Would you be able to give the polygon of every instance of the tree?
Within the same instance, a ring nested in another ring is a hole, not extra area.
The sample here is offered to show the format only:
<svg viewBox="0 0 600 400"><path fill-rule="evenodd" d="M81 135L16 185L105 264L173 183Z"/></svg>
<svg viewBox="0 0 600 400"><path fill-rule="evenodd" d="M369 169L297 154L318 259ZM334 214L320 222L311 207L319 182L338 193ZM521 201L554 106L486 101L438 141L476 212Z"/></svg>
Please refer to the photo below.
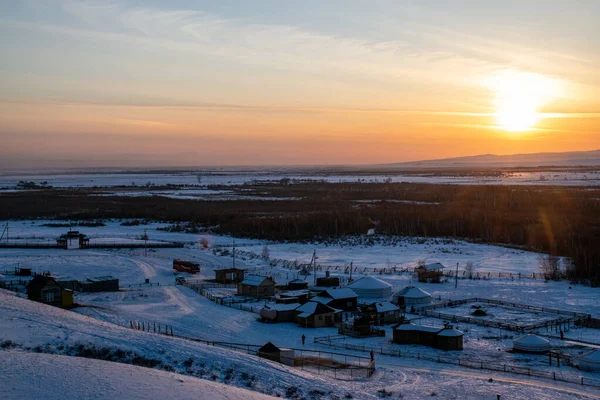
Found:
<svg viewBox="0 0 600 400"><path fill-rule="evenodd" d="M269 249L267 245L266 244L263 248L261 255L264 260L268 260L270 255Z"/></svg>
<svg viewBox="0 0 600 400"><path fill-rule="evenodd" d="M468 261L465 266L465 272L468 278L468 279L472 279L473 275L474 267L474 265L472 261Z"/></svg>
<svg viewBox="0 0 600 400"><path fill-rule="evenodd" d="M561 276L561 262L560 257L549 255L543 255L539 257L539 265L541 273L545 276L546 279L556 280L560 280Z"/></svg>

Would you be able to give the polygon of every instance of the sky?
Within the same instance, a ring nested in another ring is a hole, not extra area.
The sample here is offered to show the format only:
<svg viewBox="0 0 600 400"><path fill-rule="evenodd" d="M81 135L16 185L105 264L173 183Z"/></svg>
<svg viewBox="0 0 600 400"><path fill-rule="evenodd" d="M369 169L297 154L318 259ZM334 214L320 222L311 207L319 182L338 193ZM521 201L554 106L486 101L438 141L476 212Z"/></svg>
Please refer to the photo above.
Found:
<svg viewBox="0 0 600 400"><path fill-rule="evenodd" d="M89 1L61 0L0 0L0 168L69 166L318 165L387 163L472 155L594 150L600 148L600 2L593 0L507 0L500 2L456 0L287 1L119 0Z"/></svg>

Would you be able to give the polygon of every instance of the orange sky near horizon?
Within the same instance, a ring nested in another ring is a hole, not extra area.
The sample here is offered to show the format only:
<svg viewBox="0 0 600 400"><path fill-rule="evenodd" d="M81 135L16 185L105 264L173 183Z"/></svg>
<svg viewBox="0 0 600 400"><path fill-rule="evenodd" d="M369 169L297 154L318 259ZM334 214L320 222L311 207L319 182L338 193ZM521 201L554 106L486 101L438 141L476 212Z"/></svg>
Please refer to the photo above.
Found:
<svg viewBox="0 0 600 400"><path fill-rule="evenodd" d="M202 165L363 164L399 162L493 153L504 154L595 150L600 147L600 41L585 34L594 26L589 7L563 9L562 3L551 0L542 16L531 10L531 22L511 23L512 14L527 15L515 5L501 11L493 5L448 9L410 2L402 5L384 1L368 12L360 2L350 1L342 14L330 4L320 12L331 17L323 24L297 9L299 16L274 6L267 14L256 14L250 8L230 9L178 0L167 10L151 2L143 8L127 0L113 2L58 0L48 3L33 1L3 10L0 47L7 61L0 71L0 169L56 160L73 160L82 167L88 161L110 166L131 155L148 167L156 160L172 160L174 165ZM555 19L560 12L580 25L558 26ZM403 27L394 23L394 18L408 21Z"/></svg>

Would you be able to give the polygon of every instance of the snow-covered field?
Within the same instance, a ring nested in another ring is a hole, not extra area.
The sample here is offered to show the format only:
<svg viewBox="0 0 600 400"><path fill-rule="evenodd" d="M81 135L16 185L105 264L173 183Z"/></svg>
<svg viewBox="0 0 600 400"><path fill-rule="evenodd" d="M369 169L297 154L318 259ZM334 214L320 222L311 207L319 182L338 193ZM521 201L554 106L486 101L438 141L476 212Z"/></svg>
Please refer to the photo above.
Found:
<svg viewBox="0 0 600 400"><path fill-rule="evenodd" d="M598 395L597 389L529 380L501 374L458 370L454 367L402 358L378 357L378 371L371 380L345 383L281 366L248 356L177 339L127 329L131 321L155 322L173 327L175 334L211 340L258 344L274 341L277 345L302 348L301 335L308 335L306 347L330 351L337 350L313 342L313 337L337 334L336 328L305 329L291 323L267 324L258 321L257 314L216 304L188 288L174 285L172 259L177 257L195 260L201 264L202 272L189 279L213 278L215 268L231 266L232 257L218 255L197 245L189 245L181 249L157 249L144 256L144 250L114 250L0 249L0 271L17 266L30 267L39 272L48 270L57 277L80 279L108 275L119 278L122 291L114 293L77 293L75 301L83 306L71 312L51 308L14 297L6 292L0 293L0 340L11 340L19 344L11 353L48 344L53 351L60 352L57 347L91 342L97 345L123 347L176 366L176 372L186 373L181 363L191 356L206 364L215 363L219 382L227 368L258 376L254 389L272 395L283 395L287 386L298 386L306 396L314 388L341 397L350 392L356 398L375 398L377 389L384 388L411 398L430 397L434 391L439 398L495 398L496 393L511 398L593 398ZM308 262L315 248L320 265L346 265L352 262L359 269L354 278L369 274L390 283L395 291L412 282L432 294L434 298L454 299L484 297L582 312L600 316L599 289L567 283L528 279L493 278L486 280L459 280L457 289L454 282L438 284L420 284L408 273L380 274L381 268L411 266L419 260L440 261L451 267L471 260L479 272L507 272L529 274L538 270L538 255L508 248L441 239L394 239L395 244L374 238L374 244L361 244L364 240L350 239L337 243L322 244L267 243L261 241L235 239L238 249L260 254L266 244L271 257ZM466 331L464 356L494 362L512 363L547 370L547 356L525 356L508 352L512 342L505 331L459 324L459 328ZM113 220L103 227L75 228L97 239L105 237L130 238L141 235L146 227L150 239L198 243L201 235L158 231L156 223L130 227ZM252 258L239 251L235 264L254 272L273 275L279 284L296 278L296 271L268 265L267 261ZM49 221L10 221L11 235L51 240L68 229L41 226ZM574 329L565 333L566 338L600 343L600 331L591 329ZM386 338L348 339L369 346L390 347L391 328L387 327ZM553 344L574 355L583 350L580 346L552 339ZM560 373L599 379L599 374L581 372L571 367L562 367ZM210 237L213 246L231 246L231 237ZM445 355L440 351L420 346L405 346L415 351ZM430 318L418 320L424 324L440 326L442 321ZM239 377L227 383L245 387L246 383ZM348 278L344 271L331 269L332 274ZM145 278L160 286L143 285ZM5 355L0 350L0 366ZM170 379L167 375L155 379ZM495 382L486 381L492 375Z"/></svg>
<svg viewBox="0 0 600 400"><path fill-rule="evenodd" d="M28 353L17 351L0 351L0 372L6 384L0 385L0 398L7 399L102 399L164 399L168 398L198 400L266 400L274 397L220 383L169 372L114 362L49 354Z"/></svg>
<svg viewBox="0 0 600 400"><path fill-rule="evenodd" d="M26 174L0 175L0 188L14 189L19 181L32 181L38 184L44 182L53 187L95 187L159 185L157 186L174 185L204 186L213 185L240 185L257 181L278 181L282 179L301 180L316 180L330 182L391 182L498 185L539 185L596 186L600 185L600 170L589 172L516 172L506 173L499 176L440 176L432 173L406 174L401 173L385 175L380 174L366 175L309 172L300 170L296 171L265 170L240 171L233 170L213 171L187 171L167 173L84 173L62 174ZM190 188L190 195L195 197L198 188ZM187 190L176 192L174 195L183 195Z"/></svg>
<svg viewBox="0 0 600 400"><path fill-rule="evenodd" d="M9 394L1 398L28 398L30 392L42 393L46 383L64 387L61 398L81 398L77 393L87 393L90 398L112 398L111 394L121 393L120 398L138 398L126 394L129 389L140 388L148 379L153 381L144 392L145 398L188 398L187 391L198 390L203 383L190 378L156 371L144 371L134 367L115 367L106 361L66 360L62 357L32 356L23 353L32 352L68 354L80 345L131 351L146 358L160 361L159 370L167 367L174 372L192 375L283 397L291 386L296 388L301 398L340 399L348 394L356 399L378 399L377 391L384 388L398 397L411 398L471 399L520 398L552 399L599 398L598 390L569 384L556 384L552 381L542 382L499 374L491 374L445 368L429 363L403 359L378 358L377 373L369 380L339 381L320 375L275 363L249 355L185 340L131 329L19 298L10 293L0 290L0 342L13 341L15 347L8 351L0 351L0 369L5 377L16 377L0 386L0 391ZM218 392L228 399L238 399L236 391L224 390ZM224 312L214 323L237 318ZM79 383L85 387L72 392L65 389ZM52 388L44 398L57 398L58 393ZM165 388L152 393L151 388L164 384ZM158 395L173 386L178 386L166 395ZM240 317L248 313L230 310ZM200 393L192 392L195 398L202 398ZM185 362L191 358L191 367L187 367ZM215 386L207 385L208 390L216 390ZM128 387L125 377L131 380ZM26 386L22 380L28 378Z"/></svg>

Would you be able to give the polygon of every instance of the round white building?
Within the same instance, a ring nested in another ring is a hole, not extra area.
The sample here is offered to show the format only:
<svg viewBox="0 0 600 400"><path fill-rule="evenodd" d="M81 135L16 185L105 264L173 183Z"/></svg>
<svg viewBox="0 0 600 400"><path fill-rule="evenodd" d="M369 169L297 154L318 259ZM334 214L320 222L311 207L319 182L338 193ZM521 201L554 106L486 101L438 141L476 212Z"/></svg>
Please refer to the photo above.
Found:
<svg viewBox="0 0 600 400"><path fill-rule="evenodd" d="M600 372L600 350L597 349L590 352L584 354L578 358L579 362L579 368L586 371Z"/></svg>
<svg viewBox="0 0 600 400"><path fill-rule="evenodd" d="M351 289L357 294L359 298L367 298L378 299L389 298L392 293L392 286L389 284L379 279L367 276L356 281L347 286Z"/></svg>
<svg viewBox="0 0 600 400"><path fill-rule="evenodd" d="M412 305L427 304L431 302L431 295L427 292L415 286L410 285L405 287L401 290L397 292L393 295L392 303L398 305Z"/></svg>
<svg viewBox="0 0 600 400"><path fill-rule="evenodd" d="M550 351L550 342L546 339L533 334L528 334L518 338L513 341L513 350L518 352L533 353L544 353Z"/></svg>

